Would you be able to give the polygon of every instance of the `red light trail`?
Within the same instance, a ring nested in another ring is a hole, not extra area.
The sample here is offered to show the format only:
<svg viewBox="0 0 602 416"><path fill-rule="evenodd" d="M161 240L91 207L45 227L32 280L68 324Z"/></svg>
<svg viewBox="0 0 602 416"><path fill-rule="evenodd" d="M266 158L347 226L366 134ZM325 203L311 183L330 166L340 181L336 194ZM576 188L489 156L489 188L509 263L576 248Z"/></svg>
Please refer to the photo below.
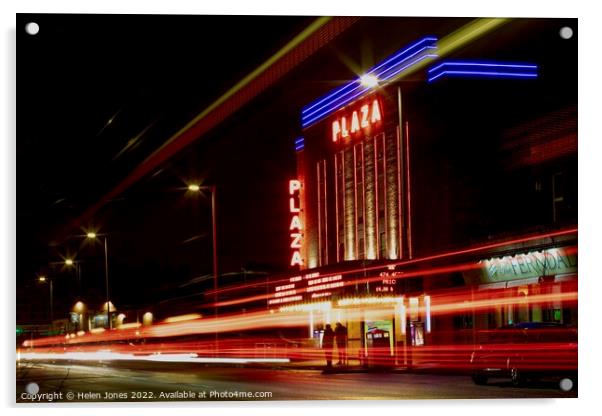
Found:
<svg viewBox="0 0 602 416"><path fill-rule="evenodd" d="M467 248L414 259L387 263L388 264L366 267L356 268L348 270L326 273L320 276L333 276L339 274L346 275L361 272L366 272L378 270L386 270L391 267L400 267L419 263L448 258L464 254L476 253L505 246L543 239L577 234L579 228L571 228L553 232L528 236L482 245ZM249 283L251 284L236 285L219 289L216 293L223 293L255 287L261 283ZM289 273L286 278L271 281L270 284L281 284L289 282L290 276L294 273ZM206 294L212 294L215 292L211 290Z"/></svg>

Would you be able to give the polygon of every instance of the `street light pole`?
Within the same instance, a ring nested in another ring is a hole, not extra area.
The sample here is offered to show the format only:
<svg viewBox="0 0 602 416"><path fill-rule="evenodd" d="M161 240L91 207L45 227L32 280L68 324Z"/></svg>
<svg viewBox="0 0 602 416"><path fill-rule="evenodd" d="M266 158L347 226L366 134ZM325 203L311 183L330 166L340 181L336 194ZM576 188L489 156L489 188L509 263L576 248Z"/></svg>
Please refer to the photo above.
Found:
<svg viewBox="0 0 602 416"><path fill-rule="evenodd" d="M216 186L210 186L210 191L212 195L212 222L213 244L213 258L214 290L214 317L217 318L217 304L218 296L217 292L218 286L218 270L217 247L217 243L216 208Z"/></svg>
<svg viewBox="0 0 602 416"><path fill-rule="evenodd" d="M108 263L108 247L107 238L105 235L104 239L104 243L105 265L105 278L106 294L106 298L107 316L108 328L111 329L110 309L109 286Z"/></svg>
<svg viewBox="0 0 602 416"><path fill-rule="evenodd" d="M53 330L53 280L51 279L49 279L49 283L50 301L50 328L52 332Z"/></svg>
<svg viewBox="0 0 602 416"><path fill-rule="evenodd" d="M209 186L211 194L212 213L212 217L213 257L213 284L214 294L213 298L214 308L214 319L218 320L217 319L218 315L218 308L217 304L218 298L218 269L217 246L217 228L216 213L217 209L216 192L216 185ZM217 329L216 328L215 337L215 353L217 358L219 348L219 341Z"/></svg>
<svg viewBox="0 0 602 416"><path fill-rule="evenodd" d="M49 327L51 333L53 329L53 280L49 278L46 276L39 276L38 279L39 282L44 283L48 282L49 286L49 322L50 320Z"/></svg>
<svg viewBox="0 0 602 416"><path fill-rule="evenodd" d="M105 272L105 277L106 303L107 313L106 311L108 329L111 329L112 327L110 316L110 306L109 287L109 283L108 260L108 239L105 233L104 236L104 250ZM87 239L95 240L98 236L95 231L91 231L86 234Z"/></svg>
<svg viewBox="0 0 602 416"><path fill-rule="evenodd" d="M218 313L217 300L218 302L218 265L217 242L217 206L216 187L215 185L207 186L201 186L197 184L188 184L188 190L192 192L198 192L202 189L208 189L211 193L211 210L212 212L211 217L212 221L213 259L213 290L214 294L213 298L214 308L214 318L217 319ZM218 333L216 330L215 335L215 344L216 356L218 349Z"/></svg>

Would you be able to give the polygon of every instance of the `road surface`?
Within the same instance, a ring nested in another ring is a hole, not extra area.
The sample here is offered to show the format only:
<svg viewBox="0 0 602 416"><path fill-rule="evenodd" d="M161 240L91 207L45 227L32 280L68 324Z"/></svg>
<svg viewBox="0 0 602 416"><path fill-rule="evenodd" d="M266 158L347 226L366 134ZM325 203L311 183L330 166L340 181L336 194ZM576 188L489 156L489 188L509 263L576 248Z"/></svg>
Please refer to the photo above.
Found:
<svg viewBox="0 0 602 416"><path fill-rule="evenodd" d="M487 386L476 386L468 376L406 373L354 373L322 374L320 370L271 368L225 367L171 363L121 362L53 362L21 362L17 367L17 383L16 388L17 402L23 403L56 401L61 402L84 402L218 400L365 400L483 398L547 398L578 397L575 389L565 392L560 389L557 381L541 382L518 388L503 380L491 380Z"/></svg>

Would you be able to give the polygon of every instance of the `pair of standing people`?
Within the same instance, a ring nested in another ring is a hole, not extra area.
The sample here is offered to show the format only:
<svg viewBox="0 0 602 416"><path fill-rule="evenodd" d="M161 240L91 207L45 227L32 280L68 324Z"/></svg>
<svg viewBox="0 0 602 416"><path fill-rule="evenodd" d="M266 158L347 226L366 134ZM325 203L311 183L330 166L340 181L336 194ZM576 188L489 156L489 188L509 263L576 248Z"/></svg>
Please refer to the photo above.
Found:
<svg viewBox="0 0 602 416"><path fill-rule="evenodd" d="M336 323L334 331L330 324L326 324L323 336L322 344L325 354L327 368L332 367L332 356L334 344L336 341L338 353L338 360L337 365L344 365L347 361L347 328L343 326L340 322Z"/></svg>

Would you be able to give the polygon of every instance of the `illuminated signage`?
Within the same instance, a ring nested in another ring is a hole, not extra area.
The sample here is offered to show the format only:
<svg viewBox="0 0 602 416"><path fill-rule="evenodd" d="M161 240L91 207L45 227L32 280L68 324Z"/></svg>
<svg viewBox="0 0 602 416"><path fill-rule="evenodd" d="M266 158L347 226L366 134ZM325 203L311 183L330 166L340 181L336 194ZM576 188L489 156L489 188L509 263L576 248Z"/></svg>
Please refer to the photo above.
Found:
<svg viewBox="0 0 602 416"><path fill-rule="evenodd" d="M289 212L292 214L289 229L291 240L290 248L292 249L292 254L290 264L292 266L303 266L303 261L301 256L302 240L302 224L300 214L301 211L300 206L300 199L299 195L301 188L301 182L298 180L289 180Z"/></svg>
<svg viewBox="0 0 602 416"><path fill-rule="evenodd" d="M311 297L312 299L317 298L325 297L329 297L333 294L330 292L320 292L318 293L312 293Z"/></svg>
<svg viewBox="0 0 602 416"><path fill-rule="evenodd" d="M284 303L289 302L298 301L302 300L302 296L298 295L296 296L284 297L273 299L268 300L268 304L270 305Z"/></svg>
<svg viewBox="0 0 602 416"><path fill-rule="evenodd" d="M396 276L400 276L404 273L393 271L386 271L379 274L382 279L379 285L375 287L375 291L381 293L387 292L390 293L396 292L397 281Z"/></svg>
<svg viewBox="0 0 602 416"><path fill-rule="evenodd" d="M482 261L483 267L482 271L486 281L491 282L506 281L510 280L562 274L577 273L577 255L575 250L564 248L554 248L546 250L530 252L516 255L490 259Z"/></svg>
<svg viewBox="0 0 602 416"><path fill-rule="evenodd" d="M374 98L367 102L363 102L362 105L343 115L336 118L331 125L331 133L332 141L336 143L343 139L348 139L362 132L365 132L374 126L382 122L382 112L381 105L378 99Z"/></svg>
<svg viewBox="0 0 602 416"><path fill-rule="evenodd" d="M285 304L302 301L311 301L317 298L326 298L332 295L332 289L343 288L345 283L341 274L325 276L320 276L320 272L313 272L294 276L289 278L287 283L275 286L273 291L268 301L268 305Z"/></svg>

